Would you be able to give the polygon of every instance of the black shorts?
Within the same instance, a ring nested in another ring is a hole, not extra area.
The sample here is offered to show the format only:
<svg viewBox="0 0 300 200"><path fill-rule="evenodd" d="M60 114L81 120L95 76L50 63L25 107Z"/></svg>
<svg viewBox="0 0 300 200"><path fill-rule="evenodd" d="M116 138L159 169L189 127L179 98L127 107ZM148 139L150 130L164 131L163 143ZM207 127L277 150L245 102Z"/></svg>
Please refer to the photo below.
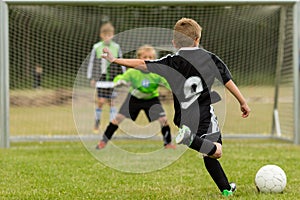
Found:
<svg viewBox="0 0 300 200"><path fill-rule="evenodd" d="M187 126L191 129L192 133L196 133L197 136L203 138L207 139L213 142L218 142L222 144L222 139L221 132L217 118L214 112L213 106L210 105L206 106L198 106L197 104L193 104L195 105L192 105L191 109L185 110L182 109L180 123Z"/></svg>
<svg viewBox="0 0 300 200"><path fill-rule="evenodd" d="M141 110L145 110L144 111L149 121L150 122L154 121L160 118L165 116L165 112L158 98L156 97L152 99L147 100L141 99L139 99L135 97L130 94L129 93L126 99L118 112L128 118L133 119L131 120L135 121L138 115Z"/></svg>
<svg viewBox="0 0 300 200"><path fill-rule="evenodd" d="M116 97L116 95L114 91L114 88L97 88L97 94L98 98L104 98L111 99Z"/></svg>

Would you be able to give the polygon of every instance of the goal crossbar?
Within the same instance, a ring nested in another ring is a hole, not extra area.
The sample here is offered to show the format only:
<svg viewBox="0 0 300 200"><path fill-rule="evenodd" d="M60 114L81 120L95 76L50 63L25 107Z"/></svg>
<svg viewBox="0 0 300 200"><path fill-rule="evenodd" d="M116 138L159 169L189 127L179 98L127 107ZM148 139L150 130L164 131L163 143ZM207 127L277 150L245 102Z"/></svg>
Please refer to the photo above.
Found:
<svg viewBox="0 0 300 200"><path fill-rule="evenodd" d="M28 4L32 5L39 4L74 4L79 5L83 4L86 5L99 4L97 3L106 4L128 4L126 5L135 4L140 4L141 2L142 1L128 0L89 0L85 1L71 0L37 0L33 1L27 0L3 0L3 2L7 2L9 4ZM242 5L249 4L259 4L263 5L282 4L293 4L297 2L297 0L250 0L252 1L246 0L235 0L237 1L229 0L214 0L216 1L208 0L191 0L187 3L190 4L201 4L218 5L239 4L244 4ZM180 0L144 0L143 3L158 4L173 4L171 5L178 4L186 4L186 1Z"/></svg>

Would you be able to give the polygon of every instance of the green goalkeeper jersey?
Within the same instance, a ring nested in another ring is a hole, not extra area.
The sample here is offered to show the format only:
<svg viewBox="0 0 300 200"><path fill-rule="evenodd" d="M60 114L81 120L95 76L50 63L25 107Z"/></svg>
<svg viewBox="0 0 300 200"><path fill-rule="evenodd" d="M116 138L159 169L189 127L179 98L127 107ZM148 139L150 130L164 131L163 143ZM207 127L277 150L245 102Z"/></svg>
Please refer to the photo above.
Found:
<svg viewBox="0 0 300 200"><path fill-rule="evenodd" d="M129 90L131 94L132 95L139 99L144 99L146 100L154 98L159 96L158 86L163 86L169 89L170 89L170 87L166 79L157 74L153 73L145 72L139 70L133 69L129 69L123 74L119 75L115 77L114 82L117 83L122 80L130 84L130 88Z"/></svg>

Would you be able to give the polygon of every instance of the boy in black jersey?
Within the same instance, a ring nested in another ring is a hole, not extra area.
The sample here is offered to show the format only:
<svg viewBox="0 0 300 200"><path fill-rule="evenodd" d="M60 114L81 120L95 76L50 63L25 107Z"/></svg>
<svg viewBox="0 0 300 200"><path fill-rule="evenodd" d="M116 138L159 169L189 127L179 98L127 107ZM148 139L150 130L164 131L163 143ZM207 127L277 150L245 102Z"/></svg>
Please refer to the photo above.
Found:
<svg viewBox="0 0 300 200"><path fill-rule="evenodd" d="M198 47L200 41L202 28L194 19L182 18L174 25L173 44L178 51L175 55L168 55L158 60L146 61L138 59L119 59L114 57L108 49L104 49L102 57L106 59L110 62L124 66L131 67L156 73L166 78L172 90L173 94L175 115L174 122L180 128L178 136L176 138L176 142L180 144L184 144L197 151L203 154L205 166L209 173L224 196L231 196L235 190L235 184L229 182L218 160L222 155L222 140L216 116L215 116L212 104L218 101L219 97L216 93L211 91L212 85L216 79L223 83L239 102L243 118L249 117L250 109L245 99L233 81L230 72L224 63L214 54Z"/></svg>

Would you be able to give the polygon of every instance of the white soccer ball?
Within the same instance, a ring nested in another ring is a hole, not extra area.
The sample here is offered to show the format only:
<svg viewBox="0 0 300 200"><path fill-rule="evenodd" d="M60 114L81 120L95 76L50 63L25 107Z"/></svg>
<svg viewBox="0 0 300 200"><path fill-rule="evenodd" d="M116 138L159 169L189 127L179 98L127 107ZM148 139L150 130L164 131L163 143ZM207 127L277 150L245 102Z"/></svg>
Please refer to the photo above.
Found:
<svg viewBox="0 0 300 200"><path fill-rule="evenodd" d="M259 192L270 193L278 193L283 192L287 182L287 178L285 173L279 166L273 165L265 165L259 169L255 177L255 183L257 188Z"/></svg>

